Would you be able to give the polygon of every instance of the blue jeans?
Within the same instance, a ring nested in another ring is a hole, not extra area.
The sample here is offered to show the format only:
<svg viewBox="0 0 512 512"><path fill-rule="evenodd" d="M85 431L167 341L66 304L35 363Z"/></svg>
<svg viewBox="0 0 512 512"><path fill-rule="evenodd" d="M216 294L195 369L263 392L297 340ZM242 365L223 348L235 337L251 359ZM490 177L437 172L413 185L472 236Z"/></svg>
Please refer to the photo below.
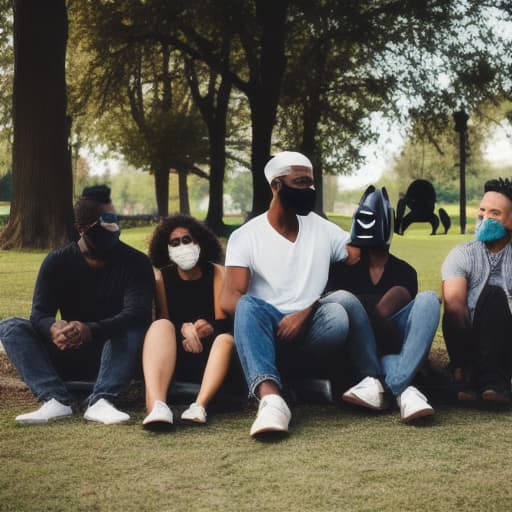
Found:
<svg viewBox="0 0 512 512"><path fill-rule="evenodd" d="M243 295L237 305L234 322L234 333L235 343L251 396L255 396L258 385L262 382L270 380L282 388L281 376L277 366L277 356L276 331L280 321L285 315L267 302L249 295ZM358 330L357 319L351 316L358 303L362 309L371 334L371 329L364 310L357 299L347 292L346 302L350 302L351 308L346 308L335 300L324 300L316 310L302 339L291 342L290 346L306 357L310 354L315 359L328 358L335 355L340 358L340 350L348 339L357 338ZM368 347L363 338L361 343L351 343L356 359L360 364L361 371L367 375L376 376L380 375L380 365L376 355L375 340L373 340L374 347Z"/></svg>
<svg viewBox="0 0 512 512"><path fill-rule="evenodd" d="M437 294L432 291L418 293L415 299L389 318L402 336L403 343L400 353L384 355L381 359L381 364L385 374L385 383L395 397L400 395L411 383L417 371L428 355L440 319L440 302Z"/></svg>
<svg viewBox="0 0 512 512"><path fill-rule="evenodd" d="M53 398L65 404L71 403L72 397L64 382L60 372L56 367L56 359L51 355L52 349L51 342L42 339L34 329L29 320L18 318L9 318L0 322L0 339L9 358L17 369L22 379L29 387L37 399L41 401L47 401ZM89 373L96 374L94 387L88 403L92 404L101 398L111 399L117 397L130 382L141 348L146 328L138 328L130 329L98 345L99 368L88 368ZM70 361L80 359L80 349L76 351L62 351L58 354L60 362L64 369L67 357ZM89 362L84 358L84 366Z"/></svg>

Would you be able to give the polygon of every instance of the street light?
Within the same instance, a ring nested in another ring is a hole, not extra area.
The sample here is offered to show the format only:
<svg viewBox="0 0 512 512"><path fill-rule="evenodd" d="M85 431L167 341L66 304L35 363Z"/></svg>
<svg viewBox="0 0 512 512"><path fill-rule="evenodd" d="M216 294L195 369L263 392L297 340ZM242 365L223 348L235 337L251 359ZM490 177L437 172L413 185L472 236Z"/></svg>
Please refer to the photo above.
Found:
<svg viewBox="0 0 512 512"><path fill-rule="evenodd" d="M467 122L469 118L468 114L463 109L454 113L453 116L455 124L455 131L459 133L459 163L460 185L460 230L461 234L465 234L466 226L466 184L465 180L466 162L466 142Z"/></svg>

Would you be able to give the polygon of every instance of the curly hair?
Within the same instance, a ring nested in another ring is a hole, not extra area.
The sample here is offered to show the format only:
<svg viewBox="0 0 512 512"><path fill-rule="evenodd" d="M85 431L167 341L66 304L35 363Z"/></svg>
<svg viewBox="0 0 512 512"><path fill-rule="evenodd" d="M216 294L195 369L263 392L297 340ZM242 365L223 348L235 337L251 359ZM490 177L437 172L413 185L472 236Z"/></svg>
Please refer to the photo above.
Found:
<svg viewBox="0 0 512 512"><path fill-rule="evenodd" d="M159 269L172 264L168 254L168 242L170 233L180 227L188 229L189 233L201 249L198 264L201 264L207 261L215 263L221 263L223 259L223 249L217 237L207 226L190 215L182 214L175 214L161 220L155 229L150 240L148 253L153 266Z"/></svg>
<svg viewBox="0 0 512 512"><path fill-rule="evenodd" d="M496 192L500 193L504 195L512 202L512 180L508 178L498 178L496 179L492 179L485 182L484 187L484 192Z"/></svg>

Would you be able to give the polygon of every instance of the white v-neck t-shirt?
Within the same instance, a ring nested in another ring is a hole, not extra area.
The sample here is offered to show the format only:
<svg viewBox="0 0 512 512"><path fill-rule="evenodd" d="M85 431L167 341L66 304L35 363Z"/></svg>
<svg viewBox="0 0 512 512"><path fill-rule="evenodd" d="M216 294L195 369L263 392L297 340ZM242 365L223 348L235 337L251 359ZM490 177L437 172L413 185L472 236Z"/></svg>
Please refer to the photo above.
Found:
<svg viewBox="0 0 512 512"><path fill-rule="evenodd" d="M323 292L327 282L330 263L346 259L348 255L346 244L351 240L349 234L335 224L314 213L304 216L297 216L299 227L297 239L293 243L281 235L270 225L266 212L246 223L232 233L227 244L225 266L249 268L250 272L250 280L247 294L257 297L273 305L282 313L286 314L304 309L317 300Z"/></svg>

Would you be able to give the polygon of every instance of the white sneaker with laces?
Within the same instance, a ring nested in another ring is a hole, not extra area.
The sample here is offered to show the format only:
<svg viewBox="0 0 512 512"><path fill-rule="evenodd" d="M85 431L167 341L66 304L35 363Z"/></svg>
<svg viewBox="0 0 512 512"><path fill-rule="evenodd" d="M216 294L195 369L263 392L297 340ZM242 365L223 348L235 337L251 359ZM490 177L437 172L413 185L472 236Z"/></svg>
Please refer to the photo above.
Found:
<svg viewBox="0 0 512 512"><path fill-rule="evenodd" d="M354 404L376 410L384 410L387 406L384 396L384 388L378 379L368 376L347 391L342 396L343 400Z"/></svg>
<svg viewBox="0 0 512 512"><path fill-rule="evenodd" d="M181 416L181 419L198 423L206 423L207 419L207 414L205 408L201 406L194 402L190 405L188 409L183 412Z"/></svg>
<svg viewBox="0 0 512 512"><path fill-rule="evenodd" d="M143 421L143 426L164 426L165 424L169 425L173 425L173 414L171 410L166 403L156 399L152 410L146 417Z"/></svg>
<svg viewBox="0 0 512 512"><path fill-rule="evenodd" d="M288 428L291 417L291 413L284 399L280 395L270 394L263 397L260 401L257 416L250 430L250 435L254 436L261 433L268 432L288 432Z"/></svg>
<svg viewBox="0 0 512 512"><path fill-rule="evenodd" d="M45 402L40 408L33 412L20 415L15 418L15 422L21 423L32 424L45 423L49 421L61 419L71 416L73 412L71 407L60 402L53 398L50 400Z"/></svg>
<svg viewBox="0 0 512 512"><path fill-rule="evenodd" d="M93 404L89 406L85 412L84 417L87 420L105 424L114 424L124 422L130 419L129 415L117 409L108 401L102 398Z"/></svg>
<svg viewBox="0 0 512 512"><path fill-rule="evenodd" d="M434 414L434 410L428 402L426 397L416 388L412 386L408 386L397 398L397 403L400 409L401 419L404 422L409 422L422 417L430 416Z"/></svg>

